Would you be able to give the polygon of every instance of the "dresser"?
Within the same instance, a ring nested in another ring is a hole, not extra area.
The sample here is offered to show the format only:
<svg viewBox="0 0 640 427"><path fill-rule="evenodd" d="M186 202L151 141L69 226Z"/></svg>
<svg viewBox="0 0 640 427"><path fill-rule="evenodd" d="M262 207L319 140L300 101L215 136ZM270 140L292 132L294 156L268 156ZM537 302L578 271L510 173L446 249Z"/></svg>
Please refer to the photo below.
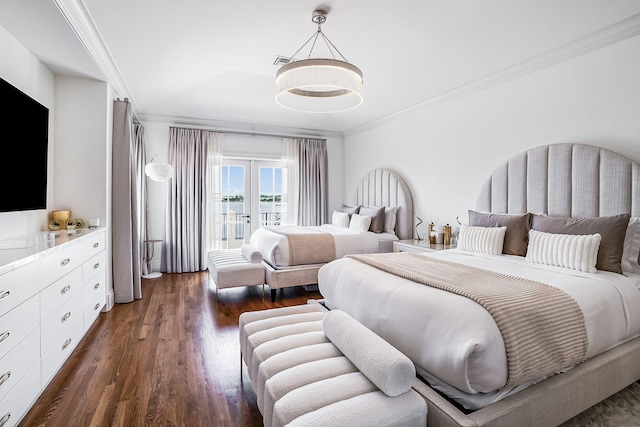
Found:
<svg viewBox="0 0 640 427"><path fill-rule="evenodd" d="M96 319L106 302L106 231L102 229L94 230L81 229L70 231L64 230L54 233L43 233L0 242L0 427L14 426L18 423L48 384Z"/></svg>
<svg viewBox="0 0 640 427"><path fill-rule="evenodd" d="M393 241L393 252L432 252L450 249L453 249L457 246L453 246L441 244L431 244L426 240L407 239L409 240L403 240Z"/></svg>

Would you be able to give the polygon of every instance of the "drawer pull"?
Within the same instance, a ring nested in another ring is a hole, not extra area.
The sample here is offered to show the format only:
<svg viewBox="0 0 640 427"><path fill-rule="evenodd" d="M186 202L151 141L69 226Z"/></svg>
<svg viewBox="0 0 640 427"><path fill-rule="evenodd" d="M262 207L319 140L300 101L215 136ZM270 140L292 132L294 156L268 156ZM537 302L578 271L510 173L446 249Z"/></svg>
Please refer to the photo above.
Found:
<svg viewBox="0 0 640 427"><path fill-rule="evenodd" d="M100 287L100 283L96 283L93 288L95 290L96 290Z"/></svg>
<svg viewBox="0 0 640 427"><path fill-rule="evenodd" d="M9 420L11 416L11 414L12 413L8 412L0 419L0 427L4 426Z"/></svg>
<svg viewBox="0 0 640 427"><path fill-rule="evenodd" d="M0 336L0 343L4 341L9 338L10 334L11 334L9 330L7 330L1 335Z"/></svg>
<svg viewBox="0 0 640 427"><path fill-rule="evenodd" d="M10 377L12 372L8 371L1 377L0 378L0 386L6 382Z"/></svg>
<svg viewBox="0 0 640 427"><path fill-rule="evenodd" d="M66 340L62 347L62 350L65 350L70 344L72 340L70 339L72 338L70 338Z"/></svg>
<svg viewBox="0 0 640 427"><path fill-rule="evenodd" d="M99 268L100 264L99 262L97 263L95 263L93 267L95 269Z"/></svg>
<svg viewBox="0 0 640 427"><path fill-rule="evenodd" d="M10 290L5 290L0 293L0 300L3 300L10 296L11 292Z"/></svg>
<svg viewBox="0 0 640 427"><path fill-rule="evenodd" d="M61 323L63 323L68 320L71 316L71 312L68 312L63 315L61 319Z"/></svg>
<svg viewBox="0 0 640 427"><path fill-rule="evenodd" d="M95 248L99 247L99 243L97 242L93 244L93 248Z"/></svg>
<svg viewBox="0 0 640 427"><path fill-rule="evenodd" d="M61 266L65 266L70 263L70 258L66 258L62 260L60 264Z"/></svg>
<svg viewBox="0 0 640 427"><path fill-rule="evenodd" d="M98 310L100 307L100 303L98 303L94 306L94 310Z"/></svg>
<svg viewBox="0 0 640 427"><path fill-rule="evenodd" d="M69 285L67 285L61 289L61 293L62 295L69 291L71 288L71 286Z"/></svg>

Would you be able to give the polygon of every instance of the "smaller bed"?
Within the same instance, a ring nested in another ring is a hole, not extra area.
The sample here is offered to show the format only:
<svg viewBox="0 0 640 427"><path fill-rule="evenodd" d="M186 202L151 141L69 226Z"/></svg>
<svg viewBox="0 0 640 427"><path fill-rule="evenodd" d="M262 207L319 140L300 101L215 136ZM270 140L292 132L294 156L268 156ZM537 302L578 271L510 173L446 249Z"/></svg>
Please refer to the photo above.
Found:
<svg viewBox="0 0 640 427"><path fill-rule="evenodd" d="M318 270L327 263L349 254L360 254L386 252L392 252L393 241L412 238L414 234L413 221L414 216L413 201L410 190L402 178L389 169L374 169L366 174L360 181L355 192L352 205L343 205L340 211L333 211L332 223L319 226L297 226L263 227L254 232L250 238L250 244L262 252L266 269L266 280L270 287L273 301L276 289L293 286L316 284ZM371 218L372 223L367 223L367 217Z"/></svg>

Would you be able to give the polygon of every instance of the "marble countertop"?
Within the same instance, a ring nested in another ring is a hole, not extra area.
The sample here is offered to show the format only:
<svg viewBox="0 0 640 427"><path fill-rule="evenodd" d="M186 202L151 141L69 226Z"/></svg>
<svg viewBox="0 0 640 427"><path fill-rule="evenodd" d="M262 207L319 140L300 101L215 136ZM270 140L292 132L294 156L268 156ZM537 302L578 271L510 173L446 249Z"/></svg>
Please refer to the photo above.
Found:
<svg viewBox="0 0 640 427"><path fill-rule="evenodd" d="M3 274L39 259L43 258L52 253L63 249L68 246L71 242L78 242L88 239L96 233L104 231L104 228L92 229L84 228L72 230L46 231L29 235L0 240L0 274Z"/></svg>

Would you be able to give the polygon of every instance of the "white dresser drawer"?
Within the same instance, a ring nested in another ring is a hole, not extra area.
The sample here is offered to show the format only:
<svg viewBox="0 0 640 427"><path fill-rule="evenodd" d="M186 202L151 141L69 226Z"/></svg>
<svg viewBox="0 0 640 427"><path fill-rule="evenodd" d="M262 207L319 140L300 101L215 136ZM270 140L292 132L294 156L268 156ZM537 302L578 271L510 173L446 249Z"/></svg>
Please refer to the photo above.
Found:
<svg viewBox="0 0 640 427"><path fill-rule="evenodd" d="M104 271L106 262L106 252L102 251L83 263L83 279L85 282L99 273Z"/></svg>
<svg viewBox="0 0 640 427"><path fill-rule="evenodd" d="M42 352L46 352L49 348L61 334L64 334L71 324L83 318L82 293L77 293L69 299L69 300L59 307L47 318L42 321L41 328L41 344Z"/></svg>
<svg viewBox="0 0 640 427"><path fill-rule="evenodd" d="M41 267L40 261L35 261L6 273L0 276L0 316L13 309L21 303L42 290L44 284L41 279L40 269Z"/></svg>
<svg viewBox="0 0 640 427"><path fill-rule="evenodd" d="M87 240L82 242L78 245L81 249L82 253L85 255L84 259L86 260L98 254L106 249L106 238L105 233L102 229L102 231L93 233Z"/></svg>
<svg viewBox="0 0 640 427"><path fill-rule="evenodd" d="M9 393L4 399L0 401L0 420L6 420L2 427L11 427L16 426L40 394L41 386L41 382L40 363L36 363L23 378Z"/></svg>
<svg viewBox="0 0 640 427"><path fill-rule="evenodd" d="M0 318L0 358L5 355L31 332L40 325L39 313L40 307L40 296L39 294L32 297Z"/></svg>
<svg viewBox="0 0 640 427"><path fill-rule="evenodd" d="M42 259L42 268L43 274L42 278L45 283L50 283L62 277L81 265L87 258L85 253L84 255L80 245L73 245L61 250L55 251Z"/></svg>
<svg viewBox="0 0 640 427"><path fill-rule="evenodd" d="M69 356L82 338L83 332L83 322L82 318L76 318L65 332L65 333L58 337L53 344L42 356L42 387L44 388Z"/></svg>
<svg viewBox="0 0 640 427"><path fill-rule="evenodd" d="M41 292L41 321L47 318L59 307L67 301L77 292L82 288L82 268L77 268L65 276L50 285Z"/></svg>
<svg viewBox="0 0 640 427"><path fill-rule="evenodd" d="M0 400L7 396L10 391L24 376L34 364L40 360L40 334L37 328L23 340L10 352L0 360Z"/></svg>

